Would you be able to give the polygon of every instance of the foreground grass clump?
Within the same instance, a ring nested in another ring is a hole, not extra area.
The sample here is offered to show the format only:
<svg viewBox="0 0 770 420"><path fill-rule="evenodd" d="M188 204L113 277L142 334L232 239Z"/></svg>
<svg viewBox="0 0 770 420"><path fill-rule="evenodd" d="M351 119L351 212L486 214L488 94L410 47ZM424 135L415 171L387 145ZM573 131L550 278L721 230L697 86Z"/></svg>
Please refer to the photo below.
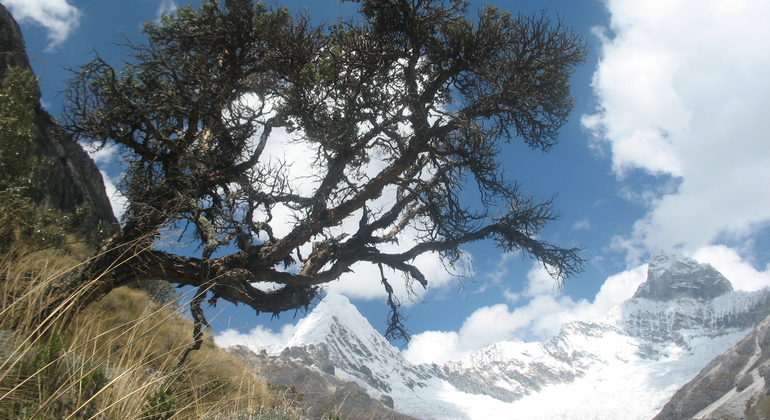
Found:
<svg viewBox="0 0 770 420"><path fill-rule="evenodd" d="M40 313L50 298L51 284L78 267L77 251L72 248L35 251L14 248L0 258L0 419L39 419L96 418L100 419L239 418L247 419L292 417L279 407L283 402L235 357L215 347L210 336L206 336L202 347L181 364L179 356L192 342L192 324L180 314L174 301L163 303L142 290L124 287L117 289L80 311L64 307L50 314Z"/></svg>

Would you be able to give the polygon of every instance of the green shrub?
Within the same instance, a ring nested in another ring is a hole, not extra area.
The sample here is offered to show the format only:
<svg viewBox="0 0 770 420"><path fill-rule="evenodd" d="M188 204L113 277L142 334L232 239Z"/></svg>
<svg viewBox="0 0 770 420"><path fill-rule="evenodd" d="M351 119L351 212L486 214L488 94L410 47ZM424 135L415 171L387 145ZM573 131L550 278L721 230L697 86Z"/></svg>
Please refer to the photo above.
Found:
<svg viewBox="0 0 770 420"><path fill-rule="evenodd" d="M36 169L36 145L33 131L35 114L38 100L37 93L37 80L30 70L17 67L8 67L5 78L0 85L0 191L11 190L26 195L34 185L34 177Z"/></svg>
<svg viewBox="0 0 770 420"><path fill-rule="evenodd" d="M57 419L64 413L74 413L80 417L89 417L95 413L97 400L94 398L108 382L107 376L101 368L84 361L75 355L66 352L64 342L60 333L53 331L47 339L35 345L29 346L20 343L9 357L16 360L3 360L5 366L9 366L8 370L2 372L2 380L0 384L0 393L7 396L0 406L0 418L26 418ZM5 346L11 343L6 341Z"/></svg>

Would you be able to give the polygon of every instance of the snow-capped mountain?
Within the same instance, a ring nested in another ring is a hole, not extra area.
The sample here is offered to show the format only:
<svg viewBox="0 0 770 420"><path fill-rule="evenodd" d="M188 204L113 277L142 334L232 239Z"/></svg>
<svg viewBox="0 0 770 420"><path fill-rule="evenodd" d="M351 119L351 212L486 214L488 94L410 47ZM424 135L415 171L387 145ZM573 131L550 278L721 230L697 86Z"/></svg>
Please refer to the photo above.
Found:
<svg viewBox="0 0 770 420"><path fill-rule="evenodd" d="M413 365L402 356L401 352L380 335L344 296L331 294L326 296L310 314L298 323L294 333L280 354L281 358L297 360L316 367L328 373L333 372L339 377L354 381L365 388L373 398L393 400L395 410L422 418L466 418L464 411L451 402L442 401L439 394L440 390L448 390L452 387L438 375L435 366ZM431 414L425 417L425 410L429 410Z"/></svg>
<svg viewBox="0 0 770 420"><path fill-rule="evenodd" d="M650 260L647 279L632 298L615 308L602 319L590 322L578 321L565 324L558 335L543 343L497 343L459 361L449 362L442 366L443 376L459 391L492 396L499 400L477 405L470 403L464 405L471 418L482 418L498 413L515 413L517 418L540 419L604 419L608 418L647 419L653 417L674 393L712 359L750 332L754 326L769 314L770 291L749 292L733 291L730 283L710 265L702 265L692 260L658 253Z"/></svg>
<svg viewBox="0 0 770 420"><path fill-rule="evenodd" d="M733 291L732 284L713 268L686 258L657 253L650 260L647 279L632 298L615 308L601 320L567 322L556 336L542 343L498 342L463 359L439 365L412 365L376 331L344 296L329 295L300 323L280 355L359 383L375 399L392 402L395 410L420 418L437 418L605 419L609 418L648 419L654 416L680 387L689 381L712 359L741 339L769 313L770 293L768 289L756 292Z"/></svg>

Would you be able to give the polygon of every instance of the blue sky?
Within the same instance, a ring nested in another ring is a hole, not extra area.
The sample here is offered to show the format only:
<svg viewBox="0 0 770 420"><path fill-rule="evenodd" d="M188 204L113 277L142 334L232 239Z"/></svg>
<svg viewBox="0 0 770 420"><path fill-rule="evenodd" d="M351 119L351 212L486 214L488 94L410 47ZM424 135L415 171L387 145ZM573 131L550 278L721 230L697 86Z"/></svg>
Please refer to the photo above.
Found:
<svg viewBox="0 0 770 420"><path fill-rule="evenodd" d="M770 110L770 5L766 0L546 0L471 2L473 9L490 2L512 12L534 13L544 9L582 34L592 50L586 64L576 70L572 83L577 105L569 123L563 128L559 144L548 154L531 151L514 140L502 153L507 175L522 182L523 190L542 199L558 193L555 203L563 218L547 227L542 236L562 246L583 246L589 262L585 273L569 279L561 291L528 257L517 254L504 255L486 243L467 247L474 280L459 280L444 272L435 261L422 261L432 285L416 301L406 304L407 326L415 336L404 353L413 361L438 361L455 358L498 340L541 340L553 335L564 321L601 317L613 306L630 297L644 277L645 259L657 249L681 253L716 266L740 289L753 290L770 284L770 135L766 123ZM120 65L122 35L141 41L140 23L158 18L160 12L187 3L177 0L136 0L128 3L93 0L0 0L20 22L32 64L40 79L44 105L54 116L60 112L66 69L87 62L93 50L115 65ZM213 308L207 311L216 332L234 328L220 335L220 343L269 344L290 333L297 320L289 313L276 321L240 308ZM346 294L377 329L383 330L387 312L384 293L374 271L363 268L347 278L330 285L330 291ZM355 12L355 5L326 1L292 1L266 3L306 11L315 19L330 21ZM96 156L109 184L119 178L111 153Z"/></svg>

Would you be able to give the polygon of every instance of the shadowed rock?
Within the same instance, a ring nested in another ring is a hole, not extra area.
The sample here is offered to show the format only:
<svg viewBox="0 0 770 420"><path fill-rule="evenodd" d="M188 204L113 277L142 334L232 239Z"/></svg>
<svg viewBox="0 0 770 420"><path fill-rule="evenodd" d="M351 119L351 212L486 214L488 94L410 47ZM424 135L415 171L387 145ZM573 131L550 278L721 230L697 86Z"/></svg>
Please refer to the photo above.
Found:
<svg viewBox="0 0 770 420"><path fill-rule="evenodd" d="M691 298L701 301L707 301L724 294L733 291L733 286L722 274L709 264L701 264L694 260L682 256L670 255L657 251L651 258L649 263L647 280L640 285L633 297L664 302L684 298Z"/></svg>
<svg viewBox="0 0 770 420"><path fill-rule="evenodd" d="M85 232L92 232L98 229L114 230L117 225L117 221L106 193L102 175L93 161L78 143L69 137L46 111L42 109L39 102L40 94L38 90L33 131L38 147L38 157L45 170L39 185L32 198L36 204L43 208L60 210L69 213L79 212L83 217L78 218L75 227ZM5 7L0 4L0 85L4 82L7 69L12 66L31 69L20 27Z"/></svg>

